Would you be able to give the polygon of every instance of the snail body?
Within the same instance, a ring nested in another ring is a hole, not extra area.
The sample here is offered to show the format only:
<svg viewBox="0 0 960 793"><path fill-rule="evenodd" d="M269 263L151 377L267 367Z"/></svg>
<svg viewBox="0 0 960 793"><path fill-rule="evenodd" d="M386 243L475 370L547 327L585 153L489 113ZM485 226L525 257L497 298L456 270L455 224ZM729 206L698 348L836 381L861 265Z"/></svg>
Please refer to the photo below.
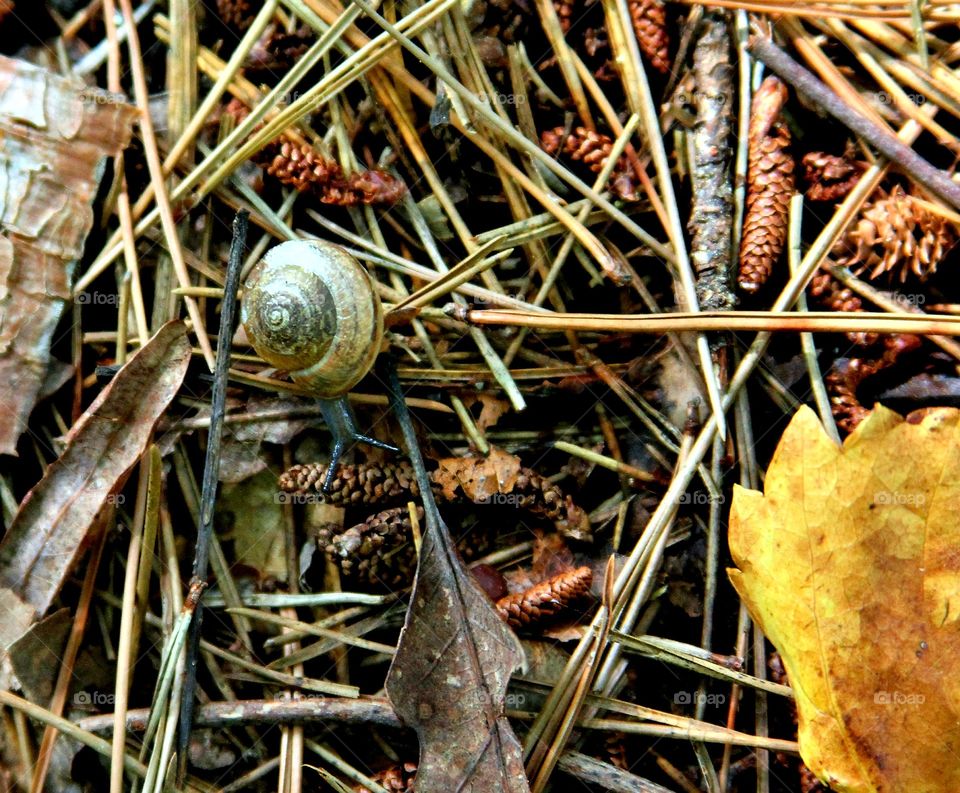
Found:
<svg viewBox="0 0 960 793"><path fill-rule="evenodd" d="M270 364L289 373L293 381L305 387L318 398L329 399L344 395L367 374L379 353L383 336L383 310L369 275L356 259L341 247L322 241L294 240L275 246L252 271L245 285L241 311L241 321L256 352Z"/></svg>

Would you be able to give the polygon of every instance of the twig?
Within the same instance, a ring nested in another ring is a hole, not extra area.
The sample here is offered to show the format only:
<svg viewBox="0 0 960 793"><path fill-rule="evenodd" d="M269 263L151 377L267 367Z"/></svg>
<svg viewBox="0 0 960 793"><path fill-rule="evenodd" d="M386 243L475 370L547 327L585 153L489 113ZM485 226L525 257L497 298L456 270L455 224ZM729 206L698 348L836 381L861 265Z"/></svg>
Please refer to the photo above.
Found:
<svg viewBox="0 0 960 793"><path fill-rule="evenodd" d="M960 209L960 186L955 183L942 171L936 168L891 133L849 107L827 86L773 43L759 37L753 37L749 46L751 53L798 90L814 101L835 118L871 144L915 180L956 208Z"/></svg>
<svg viewBox="0 0 960 793"><path fill-rule="evenodd" d="M810 312L802 314L786 311L750 311L678 313L657 315L632 315L569 313L555 316L513 311L487 310L467 310L456 317L475 324L538 328L542 331L566 332L571 329L614 333L662 334L668 332L700 331L839 332L861 330L882 333L912 333L920 335L960 336L960 317L943 314L932 314L860 312Z"/></svg>
<svg viewBox="0 0 960 793"><path fill-rule="evenodd" d="M211 402L211 418L203 477L197 539L191 588L205 586L209 561L209 543L213 528L214 507L219 473L220 449L225 411L227 379L230 357L229 352L233 329L235 308L247 232L248 212L240 210L233 221L233 238L228 263L224 298L221 308L221 317ZM196 669L202 619L202 600L198 599L189 630L186 673L181 703L180 728L178 743L178 781L184 779L196 684Z"/></svg>

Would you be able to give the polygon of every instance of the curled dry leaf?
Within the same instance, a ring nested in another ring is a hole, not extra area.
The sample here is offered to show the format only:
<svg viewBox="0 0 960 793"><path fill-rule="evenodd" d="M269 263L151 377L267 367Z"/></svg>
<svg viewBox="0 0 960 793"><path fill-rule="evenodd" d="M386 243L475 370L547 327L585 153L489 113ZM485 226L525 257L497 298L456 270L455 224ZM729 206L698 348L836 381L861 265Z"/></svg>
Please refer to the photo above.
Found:
<svg viewBox="0 0 960 793"><path fill-rule="evenodd" d="M28 624L43 614L48 608L81 549L89 529L109 497L142 454L158 420L180 388L192 352L184 324L176 321L166 324L117 374L68 433L64 453L49 466L42 480L27 494L0 545L0 614L28 616Z"/></svg>
<svg viewBox="0 0 960 793"><path fill-rule="evenodd" d="M15 454L17 441L35 404L50 364L50 341L64 307L70 300L73 266L82 253L84 242L93 222L92 201L96 193L104 158L128 145L136 110L112 95L86 87L82 81L58 76L29 64L0 56L0 380L4 385L4 409L0 414L0 453Z"/></svg>
<svg viewBox="0 0 960 793"><path fill-rule="evenodd" d="M445 499L454 500L458 489L462 489L466 498L476 503L481 503L491 500L492 496L510 493L517 481L522 466L518 457L493 447L487 457L474 456L445 458L439 461L437 470L432 479L439 486Z"/></svg>
<svg viewBox="0 0 960 793"><path fill-rule="evenodd" d="M782 438L768 470L764 493L736 488L730 516L730 546L736 568L728 574L754 619L780 652L797 699L800 749L804 762L837 793L953 793L960 789L960 765L950 760L960 754L960 550L960 410L949 408L930 409L904 418L879 406L840 447L830 440L811 408L804 407L796 414Z"/></svg>

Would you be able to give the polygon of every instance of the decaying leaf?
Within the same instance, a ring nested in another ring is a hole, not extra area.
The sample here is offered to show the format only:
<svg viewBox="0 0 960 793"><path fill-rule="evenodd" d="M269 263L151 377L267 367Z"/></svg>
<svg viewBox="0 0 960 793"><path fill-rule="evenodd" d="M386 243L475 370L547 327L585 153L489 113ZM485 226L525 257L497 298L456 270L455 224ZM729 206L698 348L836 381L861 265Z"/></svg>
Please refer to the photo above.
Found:
<svg viewBox="0 0 960 793"><path fill-rule="evenodd" d="M66 449L49 467L42 480L27 494L0 545L0 614L32 612L34 620L47 610L84 543L88 530L109 497L141 455L158 420L179 389L192 352L183 322L168 322L116 375L66 436Z"/></svg>
<svg viewBox="0 0 960 793"><path fill-rule="evenodd" d="M456 491L461 488L465 497L476 503L490 501L493 496L507 494L511 492L520 473L521 465L519 458L497 448L492 448L487 457L473 456L444 458L438 462L438 468L433 477L434 483L441 487L444 498L452 500L456 497Z"/></svg>
<svg viewBox="0 0 960 793"><path fill-rule="evenodd" d="M529 793L521 747L504 713L506 690L512 672L522 666L524 654L516 636L500 618L487 597L461 564L450 532L440 516L416 440L414 429L394 371L391 384L392 405L400 421L407 449L415 469L423 501L425 524L417 572L396 654L385 682L386 693L399 717L417 732L421 750L415 788L421 793L493 793Z"/></svg>
<svg viewBox="0 0 960 793"><path fill-rule="evenodd" d="M960 784L960 682L960 410L943 407L913 414L906 419L880 406L838 447L829 439L812 410L802 407L786 430L768 470L764 493L736 489L730 515L730 546L737 569L729 570L731 580L755 619L780 652L797 698L801 755L808 766L838 793L955 793Z"/></svg>
<svg viewBox="0 0 960 793"><path fill-rule="evenodd" d="M0 453L13 454L46 377L50 359L51 338L64 306L70 301L73 270L93 221L92 203L103 168L103 159L128 145L137 110L115 96L86 86L82 81L59 76L24 62L0 56L0 381L3 385L4 410L0 414Z"/></svg>

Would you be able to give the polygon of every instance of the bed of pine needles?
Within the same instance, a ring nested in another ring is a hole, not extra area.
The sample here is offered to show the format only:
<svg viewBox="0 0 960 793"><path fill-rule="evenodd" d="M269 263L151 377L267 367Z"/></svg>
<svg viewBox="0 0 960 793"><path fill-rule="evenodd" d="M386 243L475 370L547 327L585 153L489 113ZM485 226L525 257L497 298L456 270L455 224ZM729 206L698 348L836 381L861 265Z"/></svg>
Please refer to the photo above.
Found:
<svg viewBox="0 0 960 793"><path fill-rule="evenodd" d="M60 594L79 636L52 673L64 721L42 704L4 704L0 783L4 790L162 790L176 785L171 749L182 667L160 665L174 636L193 557L207 431L210 372L233 215L242 207L251 218L245 272L278 241L314 236L347 246L368 269L391 316L387 336L429 459L463 458L480 471L494 453L520 458L521 484L482 503L459 491L440 498L440 508L502 616L523 636L531 667L514 679L505 705L522 743L565 736L560 754L529 770L536 790L817 791L798 759L789 698L770 651L726 582L725 516L733 483L758 488L775 441L799 403L812 403L836 438L849 433L877 397L897 408L957 403L957 209L915 171L897 169L868 141L771 73L751 52L754 39L768 40L831 88L845 107L949 174L960 150L957 9L952 4L820 0L812 5L742 0L484 0L408 3L323 0L125 2L0 2L0 49L63 72L81 63L88 82L123 93L151 120L105 176L74 295L112 295L69 312L53 352L75 366L75 379L36 409L17 464L3 463L0 492L5 523L56 455L57 440L103 387L97 368L124 363L167 319L188 317L195 354L189 375L196 398L178 397L158 430L163 488L147 493L147 476L132 475L97 540ZM211 574L198 667L199 701L183 790L413 790L417 740L395 722L382 694L417 556L411 473L389 455L357 448L324 505L313 499L330 440L312 402L237 338L233 347ZM352 394L361 427L386 441L399 439L381 382L371 375ZM615 618L594 660L591 697L570 696L587 673L591 619L612 591ZM136 637L117 629L129 608L141 608ZM612 556L617 585L603 593L604 564ZM122 743L111 731L118 711L130 726ZM127 756L127 773L111 776L110 762ZM135 49L125 19L138 18Z"/></svg>

